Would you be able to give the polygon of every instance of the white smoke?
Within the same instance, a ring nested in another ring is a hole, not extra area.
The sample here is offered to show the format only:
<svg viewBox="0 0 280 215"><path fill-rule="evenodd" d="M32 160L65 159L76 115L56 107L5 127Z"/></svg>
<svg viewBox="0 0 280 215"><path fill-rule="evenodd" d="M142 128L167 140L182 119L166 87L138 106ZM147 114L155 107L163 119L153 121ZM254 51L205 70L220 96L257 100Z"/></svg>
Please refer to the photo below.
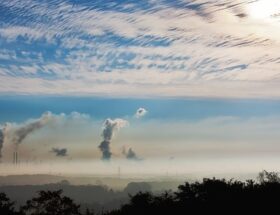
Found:
<svg viewBox="0 0 280 215"><path fill-rule="evenodd" d="M29 120L23 124L7 123L6 124L3 130L2 129L5 142L5 144L10 144L14 145L14 146L17 151L19 146L27 136L35 131L40 129L56 120L56 117L50 112L45 112L41 117L37 119Z"/></svg>
<svg viewBox="0 0 280 215"><path fill-rule="evenodd" d="M139 118L137 119L144 117L148 112L145 108L139 107L141 108L138 108L134 116L136 117L134 118Z"/></svg>
<svg viewBox="0 0 280 215"><path fill-rule="evenodd" d="M103 129L102 133L103 141L100 143L99 148L102 153L102 159L105 160L110 160L112 154L110 146L112 139L113 138L115 133L120 129L128 125L129 124L128 121L121 119L115 119L113 120L109 118L105 120L105 121L103 124Z"/></svg>

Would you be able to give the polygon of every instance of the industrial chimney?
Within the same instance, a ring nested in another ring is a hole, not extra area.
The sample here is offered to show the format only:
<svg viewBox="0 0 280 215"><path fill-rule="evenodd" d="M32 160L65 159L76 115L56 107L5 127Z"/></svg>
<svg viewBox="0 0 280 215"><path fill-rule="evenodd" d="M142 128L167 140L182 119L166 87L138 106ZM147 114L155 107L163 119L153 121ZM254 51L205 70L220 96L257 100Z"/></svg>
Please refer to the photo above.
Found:
<svg viewBox="0 0 280 215"><path fill-rule="evenodd" d="M16 150L13 154L13 164L16 165L18 164L18 153Z"/></svg>

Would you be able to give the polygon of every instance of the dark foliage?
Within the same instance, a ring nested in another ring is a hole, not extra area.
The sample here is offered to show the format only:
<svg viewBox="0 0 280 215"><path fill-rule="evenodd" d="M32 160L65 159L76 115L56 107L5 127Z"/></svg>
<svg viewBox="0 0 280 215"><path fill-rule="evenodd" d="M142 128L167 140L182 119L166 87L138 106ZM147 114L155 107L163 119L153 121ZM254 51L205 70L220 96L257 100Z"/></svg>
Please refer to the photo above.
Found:
<svg viewBox="0 0 280 215"><path fill-rule="evenodd" d="M263 171L259 176L259 183L250 180L243 182L232 180L227 181L223 179L205 179L201 182L190 183L186 182L184 185L180 185L177 192L173 193L169 193L167 192L159 196L155 196L148 192L143 193L139 193L131 197L129 203L121 207L121 209L110 212L108 215L123 215L158 214L224 214L261 214L259 213L268 214L274 211L279 211L280 181L277 173L270 173Z"/></svg>
<svg viewBox="0 0 280 215"><path fill-rule="evenodd" d="M5 193L0 193L0 214L7 215L11 215L15 214L14 206L14 202L11 202L9 198L7 197Z"/></svg>
<svg viewBox="0 0 280 215"><path fill-rule="evenodd" d="M78 215L82 214L79 211L80 206L74 203L73 200L67 197L60 195L62 194L62 190L57 190L59 191L41 191L39 192L39 196L27 201L25 206L21 207L21 212L22 214L33 215Z"/></svg>
<svg viewBox="0 0 280 215"><path fill-rule="evenodd" d="M279 209L280 181L279 175L273 172L271 173L264 171L259 174L258 183L252 180L244 182L232 180L218 179L205 179L201 182L187 183L179 186L177 192L165 192L159 195L154 195L150 192L141 192L130 196L130 201L119 209L110 212L102 213L105 215L125 215L174 214L178 215L185 214L262 214L278 213ZM38 196L28 201L26 205L22 206L20 212L15 212L13 207L14 205L4 193L0 194L0 214L10 215L14 214L29 215L80 215L79 209L79 205L75 204L71 199L62 195L62 190L56 191L40 191ZM91 210L86 210L85 214L92 215L94 214Z"/></svg>

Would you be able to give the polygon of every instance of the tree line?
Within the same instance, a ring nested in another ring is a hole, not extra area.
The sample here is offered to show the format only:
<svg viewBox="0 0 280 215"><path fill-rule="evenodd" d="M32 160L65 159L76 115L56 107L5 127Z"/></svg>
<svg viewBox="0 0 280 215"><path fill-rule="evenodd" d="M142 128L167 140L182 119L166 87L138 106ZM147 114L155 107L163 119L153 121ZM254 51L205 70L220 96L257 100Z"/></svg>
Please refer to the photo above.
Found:
<svg viewBox="0 0 280 215"><path fill-rule="evenodd" d="M280 202L280 178L278 173L263 171L258 176L257 181L252 180L248 180L244 182L232 179L230 180L211 178L206 178L201 181L191 182L186 182L178 187L177 192L167 191L157 195L150 192L141 192L130 196L129 202L123 205L118 209L111 211L104 211L98 214L107 215L130 215L163 214L246 214L261 213L266 214L273 213L278 214ZM39 191L38 195L27 201L24 205L15 210L15 202L11 201L5 193L0 193L0 214L7 215L95 215L94 211L88 209L82 213L80 205L74 202L71 198L64 196L62 190L55 191Z"/></svg>

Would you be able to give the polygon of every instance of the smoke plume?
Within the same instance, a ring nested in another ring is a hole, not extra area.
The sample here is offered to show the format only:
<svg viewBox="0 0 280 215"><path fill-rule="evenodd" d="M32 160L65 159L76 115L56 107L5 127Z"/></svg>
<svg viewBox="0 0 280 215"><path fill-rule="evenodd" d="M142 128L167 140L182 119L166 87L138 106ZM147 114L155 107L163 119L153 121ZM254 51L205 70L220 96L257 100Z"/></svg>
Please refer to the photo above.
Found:
<svg viewBox="0 0 280 215"><path fill-rule="evenodd" d="M38 119L33 120L27 122L22 125L17 125L9 123L7 123L4 130L2 130L3 135L6 139L7 137L7 141L15 146L15 150L18 150L19 145L20 145L25 138L30 134L35 131L42 128L55 119L55 117L50 112L46 112Z"/></svg>
<svg viewBox="0 0 280 215"><path fill-rule="evenodd" d="M140 118L144 117L147 113L148 111L144 108L141 108L137 109L137 110L134 116L139 119Z"/></svg>
<svg viewBox="0 0 280 215"><path fill-rule="evenodd" d="M40 129L47 126L62 127L68 127L74 123L78 123L79 125L87 120L89 120L90 116L76 112L73 112L68 115L62 113L57 115L50 112L44 112L40 118L34 119L29 119L21 124L10 122L7 123L3 126L0 125L0 158L1 156L2 150L5 145L9 145L13 146L15 151L18 151L18 148L23 141L30 135Z"/></svg>
<svg viewBox="0 0 280 215"><path fill-rule="evenodd" d="M128 160L141 160L137 155L135 151L132 150L132 148L129 148L127 151L125 147L123 147L123 152L122 150L123 155L125 155Z"/></svg>
<svg viewBox="0 0 280 215"><path fill-rule="evenodd" d="M103 141L100 143L99 148L102 153L102 159L105 160L110 160L112 154L110 146L112 139L114 135L119 129L124 127L128 125L128 123L126 120L120 119L115 119L113 120L109 118L110 119L106 119L103 125L103 129L102 133Z"/></svg>
<svg viewBox="0 0 280 215"><path fill-rule="evenodd" d="M65 148L60 148L62 149L58 148L52 148L51 152L53 153L58 157L63 157L68 156L67 151L67 149Z"/></svg>

